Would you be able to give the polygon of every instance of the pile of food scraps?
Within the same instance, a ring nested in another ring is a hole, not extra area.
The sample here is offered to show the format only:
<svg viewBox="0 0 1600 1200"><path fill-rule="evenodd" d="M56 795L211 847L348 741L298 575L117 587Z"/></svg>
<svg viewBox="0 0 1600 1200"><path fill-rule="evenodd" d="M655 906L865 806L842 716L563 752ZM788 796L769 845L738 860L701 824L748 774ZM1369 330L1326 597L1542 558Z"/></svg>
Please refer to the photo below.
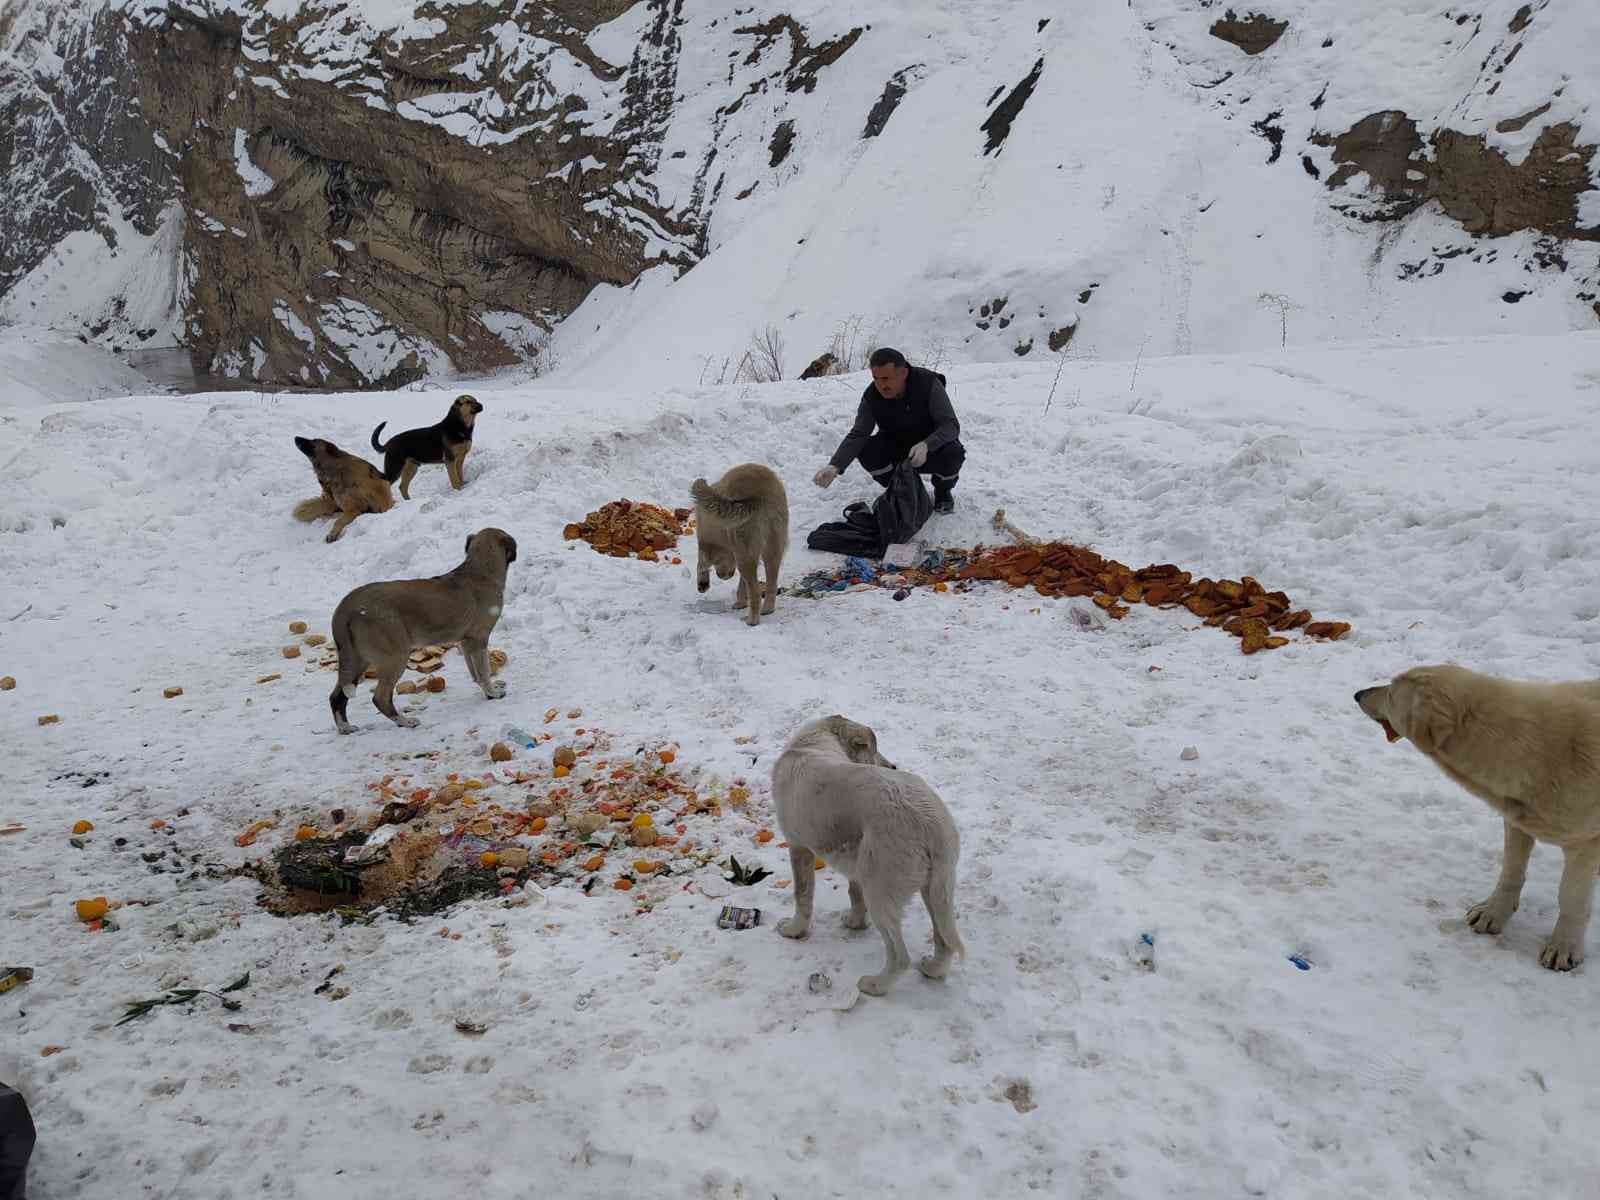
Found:
<svg viewBox="0 0 1600 1200"><path fill-rule="evenodd" d="M563 536L568 540L580 539L588 542L595 551L617 557L635 556L646 561L659 561L663 552L676 547L679 538L692 531L692 510L686 508L668 509L653 504L622 499L610 502L587 515L583 521L566 525ZM671 556L670 562L680 563L682 558Z"/></svg>
<svg viewBox="0 0 1600 1200"><path fill-rule="evenodd" d="M1016 588L1030 587L1044 597L1088 597L1112 618L1125 618L1135 602L1158 608L1182 607L1211 625L1240 638L1243 653L1248 654L1289 644L1283 634L1298 629L1306 636L1336 641L1352 630L1348 622L1314 621L1309 610L1294 609L1286 592L1268 591L1255 578L1227 579L1199 578L1173 564L1153 564L1136 570L1072 543L1030 541L1018 546L933 549L925 552L914 566L885 563L880 568L854 557L832 572L813 572L791 588L789 593L815 598L828 593L876 586L896 589L897 600L910 588L927 587L939 592L968 590L975 584L997 580Z"/></svg>
<svg viewBox="0 0 1600 1200"><path fill-rule="evenodd" d="M437 779L443 755L428 758L432 770L387 775L367 785L371 806L331 810L324 819L306 820L270 858L255 865L266 908L282 914L334 911L353 918L384 910L406 918L438 911L465 898L503 896L511 903L526 902L525 886L576 886L586 894L628 891L634 912L645 912L671 892L694 884L688 877L721 856L726 814L738 814L737 840L763 844L773 838L749 814L750 789L739 779L729 784L677 769L675 748L655 744L620 753L611 734L578 726L563 734L529 735L532 747L494 743L482 768L470 775L452 771Z"/></svg>
<svg viewBox="0 0 1600 1200"><path fill-rule="evenodd" d="M1289 644L1281 634L1298 629L1306 636L1336 640L1352 629L1347 622L1314 621L1309 610L1294 608L1286 592L1269 591L1254 578L1228 579L1194 578L1190 572L1171 564L1153 564L1136 570L1068 542L1050 542L978 550L960 567L943 566L928 572L915 569L904 572L913 583L999 580L1015 588L1030 587L1045 597L1088 596L1113 619L1127 616L1130 604L1141 603L1157 608L1182 607L1211 625L1240 638L1245 655Z"/></svg>

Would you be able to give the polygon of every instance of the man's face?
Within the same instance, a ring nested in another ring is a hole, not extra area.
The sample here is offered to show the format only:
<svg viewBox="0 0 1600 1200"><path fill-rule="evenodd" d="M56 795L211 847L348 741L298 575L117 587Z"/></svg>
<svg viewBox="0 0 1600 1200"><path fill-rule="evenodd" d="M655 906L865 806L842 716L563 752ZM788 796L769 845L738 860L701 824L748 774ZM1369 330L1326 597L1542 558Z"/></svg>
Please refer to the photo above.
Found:
<svg viewBox="0 0 1600 1200"><path fill-rule="evenodd" d="M891 400L897 399L904 395L909 368L892 365L871 368L871 373L875 386L882 397Z"/></svg>

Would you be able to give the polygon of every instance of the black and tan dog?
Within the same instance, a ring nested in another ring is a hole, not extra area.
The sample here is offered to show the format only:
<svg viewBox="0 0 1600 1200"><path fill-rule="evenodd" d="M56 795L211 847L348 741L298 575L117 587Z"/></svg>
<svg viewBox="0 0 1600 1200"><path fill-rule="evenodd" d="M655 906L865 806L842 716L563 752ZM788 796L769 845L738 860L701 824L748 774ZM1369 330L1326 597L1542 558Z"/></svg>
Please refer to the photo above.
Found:
<svg viewBox="0 0 1600 1200"><path fill-rule="evenodd" d="M489 636L501 613L507 567L516 558L517 544L507 532L491 526L467 536L463 563L447 574L427 579L375 582L356 588L339 603L332 618L332 634L339 661L338 682L328 698L339 734L353 732L347 718L347 701L370 666L376 670L373 703L383 715L402 727L416 727L416 719L399 714L393 702L393 689L406 668L411 650L428 645L459 641L470 674L489 700L504 697L505 683L492 679L487 653Z"/></svg>
<svg viewBox="0 0 1600 1200"><path fill-rule="evenodd" d="M483 405L471 395L462 394L453 402L444 419L435 425L406 431L396 435L385 444L378 439L387 422L380 423L373 431L370 445L385 456L384 477L392 483L398 480L401 496L409 501L409 486L420 464L445 464L451 487L459 490L464 484L462 469L465 456L471 447L476 416L483 411Z"/></svg>
<svg viewBox="0 0 1600 1200"><path fill-rule="evenodd" d="M330 543L337 541L350 523L365 512L382 513L393 507L394 502L390 484L376 467L359 457L346 452L325 439L310 439L297 436L294 440L296 445L310 460L323 493L319 496L300 502L292 511L296 519L307 522L326 516L338 516L324 540Z"/></svg>

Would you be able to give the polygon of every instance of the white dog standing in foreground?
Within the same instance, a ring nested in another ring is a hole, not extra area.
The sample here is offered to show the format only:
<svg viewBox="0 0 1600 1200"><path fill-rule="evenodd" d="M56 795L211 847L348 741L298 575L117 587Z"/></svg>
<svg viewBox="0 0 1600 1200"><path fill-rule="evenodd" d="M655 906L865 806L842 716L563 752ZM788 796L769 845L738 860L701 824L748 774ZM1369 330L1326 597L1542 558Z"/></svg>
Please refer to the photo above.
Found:
<svg viewBox="0 0 1600 1200"><path fill-rule="evenodd" d="M843 922L848 929L864 929L869 918L884 939L887 958L880 974L860 977L859 990L870 995L884 996L911 962L901 929L904 906L919 890L932 921L935 953L919 962L919 970L930 979L944 978L953 954L966 954L956 926L953 897L960 839L950 813L933 789L918 776L898 770L878 752L874 731L839 714L808 722L796 733L773 767L773 794L777 822L789 844L794 881L795 915L776 926L785 937L802 938L808 933L813 910L815 858L818 854L848 877L851 908Z"/></svg>
<svg viewBox="0 0 1600 1200"><path fill-rule="evenodd" d="M1562 846L1566 859L1559 887L1559 917L1540 955L1541 965L1562 972L1581 964L1600 852L1600 681L1564 683L1523 682L1482 675L1452 664L1412 668L1388 683L1354 693L1359 707L1382 726L1390 741L1406 738L1451 778L1501 813L1504 821L1504 853L1499 879L1489 898L1467 910L1466 921L1477 933L1499 934L1519 905L1529 859L1536 840Z"/></svg>

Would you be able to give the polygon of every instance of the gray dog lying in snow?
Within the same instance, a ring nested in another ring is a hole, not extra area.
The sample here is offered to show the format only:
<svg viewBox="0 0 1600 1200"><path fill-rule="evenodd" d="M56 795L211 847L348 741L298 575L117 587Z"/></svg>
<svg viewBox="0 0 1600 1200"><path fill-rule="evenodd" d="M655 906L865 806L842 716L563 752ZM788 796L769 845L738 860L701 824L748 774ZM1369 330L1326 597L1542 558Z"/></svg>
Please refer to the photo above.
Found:
<svg viewBox="0 0 1600 1200"><path fill-rule="evenodd" d="M850 909L843 922L850 929L865 929L869 917L883 938L887 955L882 972L858 979L861 992L884 996L911 962L901 929L904 906L919 890L932 921L935 953L921 960L918 968L927 978L944 978L953 954L966 954L956 924L953 895L960 840L949 811L932 788L917 775L899 771L878 752L875 735L869 727L835 714L803 725L776 761L772 774L776 820L790 844L796 914L776 927L785 937L802 938L809 930L813 907L815 855L820 855L849 878Z"/></svg>

